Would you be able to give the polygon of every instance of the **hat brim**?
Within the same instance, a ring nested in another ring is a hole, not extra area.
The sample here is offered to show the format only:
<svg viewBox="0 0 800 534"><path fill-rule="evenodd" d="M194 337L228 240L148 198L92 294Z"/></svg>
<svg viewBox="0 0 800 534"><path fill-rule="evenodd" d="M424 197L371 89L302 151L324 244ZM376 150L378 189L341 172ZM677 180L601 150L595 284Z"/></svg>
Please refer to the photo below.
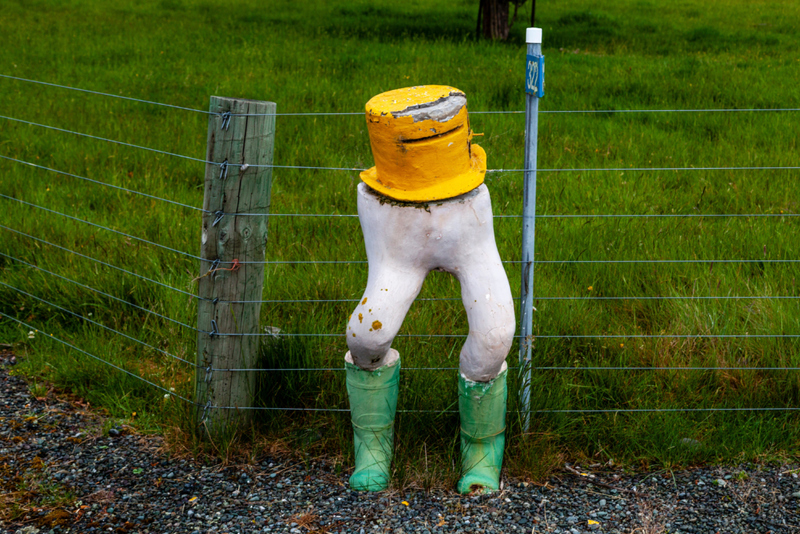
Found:
<svg viewBox="0 0 800 534"><path fill-rule="evenodd" d="M483 148L475 144L471 144L471 163L470 170L465 173L455 176L444 182L438 182L427 187L409 190L388 186L381 182L375 166L360 173L360 178L373 189L384 195L401 201L422 202L441 200L458 196L470 191L483 183L486 171L486 154Z"/></svg>

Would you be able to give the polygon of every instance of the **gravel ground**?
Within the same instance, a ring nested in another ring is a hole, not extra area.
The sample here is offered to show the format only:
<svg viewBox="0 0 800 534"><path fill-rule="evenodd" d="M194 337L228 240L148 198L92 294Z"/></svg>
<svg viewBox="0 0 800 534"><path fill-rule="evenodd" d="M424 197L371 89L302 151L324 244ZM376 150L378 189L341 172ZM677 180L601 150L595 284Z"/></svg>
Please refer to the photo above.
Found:
<svg viewBox="0 0 800 534"><path fill-rule="evenodd" d="M123 428L102 433L103 420L76 401L32 398L27 385L20 378L7 375L14 356L0 353L0 531L13 534L114 532L125 533L249 533L253 532L328 533L459 533L463 532L588 533L773 533L800 532L800 482L797 465L712 467L679 472L627 474L599 466L566 466L542 486L506 479L503 490L490 496L465 497L449 491L367 494L352 493L347 487L347 474L336 475L324 465L266 458L256 465L213 467L162 455L159 437L136 435Z"/></svg>

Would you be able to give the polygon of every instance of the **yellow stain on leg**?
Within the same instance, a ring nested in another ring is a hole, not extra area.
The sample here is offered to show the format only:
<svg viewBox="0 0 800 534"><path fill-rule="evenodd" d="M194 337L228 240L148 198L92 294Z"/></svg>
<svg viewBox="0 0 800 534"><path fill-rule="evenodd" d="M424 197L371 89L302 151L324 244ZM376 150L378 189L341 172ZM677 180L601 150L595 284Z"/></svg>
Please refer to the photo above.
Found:
<svg viewBox="0 0 800 534"><path fill-rule="evenodd" d="M382 328L382 324L381 322L376 320L372 324L372 328L376 330L378 330Z"/></svg>
<svg viewBox="0 0 800 534"><path fill-rule="evenodd" d="M363 315L360 313L358 314L359 322L360 323L362 323L363 319Z"/></svg>
<svg viewBox="0 0 800 534"><path fill-rule="evenodd" d="M367 297L366 297L362 300L361 304L363 305L366 304L367 300Z"/></svg>

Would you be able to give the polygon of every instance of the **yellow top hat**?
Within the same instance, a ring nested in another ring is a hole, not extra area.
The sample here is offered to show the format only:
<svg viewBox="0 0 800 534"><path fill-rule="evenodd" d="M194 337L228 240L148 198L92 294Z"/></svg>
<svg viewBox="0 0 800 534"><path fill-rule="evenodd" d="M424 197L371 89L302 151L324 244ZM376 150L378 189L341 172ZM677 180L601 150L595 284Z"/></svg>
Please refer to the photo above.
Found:
<svg viewBox="0 0 800 534"><path fill-rule="evenodd" d="M454 197L472 190L483 182L486 169L486 155L484 150L471 142L472 133L469 127L465 93L448 86L428 85L393 90L373 97L366 104L367 124L375 166L361 173L361 179L372 188L385 195L403 201L429 201Z"/></svg>

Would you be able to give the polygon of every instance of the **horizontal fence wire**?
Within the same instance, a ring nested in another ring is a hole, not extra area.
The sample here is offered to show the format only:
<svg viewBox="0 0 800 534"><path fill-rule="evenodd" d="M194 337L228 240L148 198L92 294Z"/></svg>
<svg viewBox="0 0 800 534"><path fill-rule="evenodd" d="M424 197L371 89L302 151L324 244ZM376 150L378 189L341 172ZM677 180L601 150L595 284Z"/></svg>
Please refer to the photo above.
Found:
<svg viewBox="0 0 800 534"><path fill-rule="evenodd" d="M664 218L743 217L747 218L764 217L799 217L800 213L754 213L740 214L736 213L726 214L698 214L694 213L688 214L542 214L536 213L535 218L539 219L562 218ZM63 175L159 201L206 213L217 213L212 211L186 204L100 181L26 161L0 155L0 159L4 159L12 162ZM357 218L358 214L276 213L250 213L220 212L226 216L281 217L310 217L333 218ZM519 219L524 215L496 214L493 218L502 218Z"/></svg>
<svg viewBox="0 0 800 534"><path fill-rule="evenodd" d="M703 260L698 260L537 260L537 264L599 263L796 263L800 260L773 260L769 259L751 260ZM93 261L166 288L197 299L210 300L143 276L69 249L5 226L0 224L0 228L16 233L25 237ZM318 261L268 261L264 262L240 262L238 263L291 264L312 264L323 263L346 264L350 263L357 264L365 264L367 261L334 261L330 262ZM266 300L255 300L251 301L226 301L226 303L255 303L274 302ZM584 297L587 300L604 298L611 299L625 299L629 297ZM710 296L705 298L747 298L749 297ZM581 299L582 297L549 297L553 299ZM798 298L791 296L775 296L774 298ZM507 261L503 263L523 263L518 261ZM538 301L548 299L547 297L537 297ZM303 302L301 301L289 301L293 302Z"/></svg>
<svg viewBox="0 0 800 534"><path fill-rule="evenodd" d="M660 412L757 412L795 411L800 410L798 407L745 407L733 408L715 407L713 408L631 408L609 409L531 409L529 413L627 413ZM139 375L118 366L50 334L42 332L44 337L54 340L151 386L170 396L175 397L198 408L204 406L150 381ZM214 409L226 410L281 411L334 412L348 412L351 410L344 408L309 408L287 407L248 407L226 406L210 406ZM401 410L397 413L448 413L453 414L460 413L456 410ZM2 315L29 329L37 330L34 326L8 315ZM524 413L520 410L511 410L512 413Z"/></svg>
<svg viewBox="0 0 800 534"><path fill-rule="evenodd" d="M800 213L751 213L743 214L733 213L731 214L538 214L534 217L538 219L561 218L707 218L733 218L742 217L747 218L770 217L795 217L800 216ZM494 215L495 218L522 218L524 215Z"/></svg>
<svg viewBox="0 0 800 534"><path fill-rule="evenodd" d="M606 171L617 172L644 172L667 171L721 171L766 170L799 170L800 166L717 166L713 167L670 167L604 168L545 168L523 169L487 169L485 173L549 173L572 172L602 172ZM284 169L307 170L345 171L364 172L367 168L355 167L335 167L265 164L260 165L252 164L247 164L248 167L258 167ZM208 164L221 166L221 163L183 156L179 156ZM228 166L244 166L245 162L234 163L228 162ZM145 150L152 150L166 154L165 152L145 148Z"/></svg>
<svg viewBox="0 0 800 534"><path fill-rule="evenodd" d="M39 169L67 176L118 190L163 202L194 210L209 213L213 212L198 207L189 205L130 189L115 185L59 170L40 165L30 162L9 157L0 154L0 158Z"/></svg>
<svg viewBox="0 0 800 534"><path fill-rule="evenodd" d="M522 367L510 366L506 369L513 371L522 369L526 370L553 371L669 371L792 371L799 371L800 367L737 366L733 367L709 366L678 367L662 366L539 366L530 366L526 365ZM243 372L292 372L299 371L322 372L345 372L345 367L326 368L258 368L212 369L216 371ZM460 367L402 367L400 371L459 371Z"/></svg>
<svg viewBox="0 0 800 534"><path fill-rule="evenodd" d="M742 214L735 213L731 214L536 214L535 219L583 218L700 218L707 217L711 218L732 217L752 218L763 217L798 217L800 213L752 213ZM220 215L231 216L276 217L317 217L340 218L357 218L359 214L316 214L298 213L294 214L276 213L229 213L220 211ZM494 214L493 218L519 219L524 217L523 215L501 214ZM202 210L210 213L208 210Z"/></svg>
<svg viewBox="0 0 800 534"><path fill-rule="evenodd" d="M197 367L195 363L184 359L128 335L106 326L94 320L72 311L57 305L44 299L31 294L19 288L0 281L0 285L4 286L26 296L30 297L58 310L71 315L100 327L110 332L140 344L164 355L172 359Z"/></svg>
<svg viewBox="0 0 800 534"><path fill-rule="evenodd" d="M31 203L6 195L0 194L0 198L17 202L21 204L41 210L50 213L100 229L110 232L154 246L171 252L176 253L195 260L204 260L204 258L179 250L132 235L83 219L66 214L35 204Z"/></svg>
<svg viewBox="0 0 800 534"><path fill-rule="evenodd" d="M716 407L712 408L630 408L608 409L531 409L529 413L627 413L660 412L750 412L798 411L800 407L739 407L735 408ZM161 391L170 396L175 397L189 404L199 407L205 406L193 401L150 381L139 375L118 366L50 334L42 332L44 337L54 340L147 384ZM309 408L287 407L265 407L211 406L211 408L221 410L285 411L330 412L348 412L351 410L344 408ZM398 413L448 413L453 414L460 413L456 410L397 410ZM37 330L34 326L8 315L3 316L29 329ZM512 413L524 413L520 410L511 410Z"/></svg>
<svg viewBox="0 0 800 534"><path fill-rule="evenodd" d="M203 110L146 100L108 93L79 88L46 82L0 74L0 78L8 79L28 83L63 89L79 92L125 100L182 110L207 114L211 112Z"/></svg>
<svg viewBox="0 0 800 534"><path fill-rule="evenodd" d="M722 296L704 295L676 295L674 296L595 296L533 296L533 300L550 301L590 301L619 300L627 301L632 300L740 300L753 299L776 300L800 300L800 295L726 295ZM219 301L219 303L248 303L289 304L340 303L357 303L361 299L311 299L307 300L295 299L277 300L230 301ZM419 298L414 300L419 302L428 301L449 301L454 302L463 300L458 297L442 298ZM520 297L514 297L515 301L519 301Z"/></svg>
<svg viewBox="0 0 800 534"><path fill-rule="evenodd" d="M800 166L714 166L712 167L611 167L587 168L567 168L513 169L487 169L485 173L540 173L583 172L644 172L667 171L729 171L734 170L738 171L745 170L799 170Z"/></svg>
<svg viewBox="0 0 800 534"><path fill-rule="evenodd" d="M70 249L30 235L6 226L0 224L0 228L30 239L53 247L83 258L111 268L145 281L153 283L165 288L185 295L197 299L210 300L174 287L127 270L80 253Z"/></svg>
<svg viewBox="0 0 800 534"><path fill-rule="evenodd" d="M800 334L624 334L574 334L552 335L540 335L530 336L532 342L538 339L699 339L762 339L766 338L787 339L795 339L800 338ZM278 334L270 333L226 333L210 331L199 331L210 336L229 337L273 337L277 336L294 337L346 337L346 333L282 333ZM395 338L467 338L469 334L397 334ZM529 336L514 335L512 339L525 339Z"/></svg>
<svg viewBox="0 0 800 534"><path fill-rule="evenodd" d="M65 129L6 116L0 114L0 119L21 123L46 129L69 134L119 145L160 154L208 164L221 165L221 163L216 163L193 157L175 153L159 150L154 148L146 147L125 142L106 138Z"/></svg>
<svg viewBox="0 0 800 534"><path fill-rule="evenodd" d="M532 409L527 411L519 410L508 410L509 413L537 413L541 414L554 413L621 413L672 412L757 412L800 411L800 407L749 407L719 408L630 408L608 409ZM211 408L222 410L274 411L326 412L348 412L351 410L344 408L308 408L286 407L264 407L260 406L252 407L220 406L212 406ZM397 409L396 413L421 413L444 414L459 414L459 410L413 410Z"/></svg>
<svg viewBox="0 0 800 534"><path fill-rule="evenodd" d="M139 310L171 322L185 328L198 332L200 331L192 326L160 314L154 311L137 305L115 296L109 294L92 287L52 272L38 266L0 252L0 256L2 256L45 273L83 288L87 289L105 297L109 298Z"/></svg>
<svg viewBox="0 0 800 534"><path fill-rule="evenodd" d="M666 264L670 263L711 264L746 264L750 263L765 264L799 263L800 259L670 259L645 259L641 260L536 260L534 264L553 265L580 264ZM243 265L247 264L266 265L356 265L367 264L367 260L276 260L254 261L237 261L220 262L221 265ZM521 264L527 263L519 260L503 260L502 264Z"/></svg>
<svg viewBox="0 0 800 534"><path fill-rule="evenodd" d="M733 108L689 108L687 109L630 109L618 110L614 109L598 110L539 110L539 114L560 114L583 113L599 113L603 114L624 113L681 113L726 112L747 112L751 113L758 112L793 112L800 111L800 108L749 108L745 109ZM513 113L525 113L523 111Z"/></svg>
<svg viewBox="0 0 800 534"><path fill-rule="evenodd" d="M246 162L216 162L203 159L110 139L24 120L0 115L0 119L16 122L83 137L184 159L206 164L220 166L222 170L230 166L244 166L256 168L266 168L308 170L347 171L361 172L367 170L366 168L349 167L334 167L264 164L250 164ZM486 173L519 173L532 172L543 173L552 172L644 172L667 171L752 170L799 170L800 166L718 166L714 167L656 167L620 168L552 168L530 169L487 169Z"/></svg>
<svg viewBox="0 0 800 534"><path fill-rule="evenodd" d="M724 259L657 259L655 260L536 260L535 264L578 264L582 263L587 264L653 264L676 263L714 263L725 264L730 263L734 264L741 263L762 263L766 264L795 263L800 262L800 259L732 259L728 260ZM519 261L510 261L505 263L524 263Z"/></svg>
<svg viewBox="0 0 800 534"><path fill-rule="evenodd" d="M800 108L750 108L746 109L734 108L697 108L693 109L631 109L619 110L615 109L595 110L540 110L539 114L598 113L602 114L625 113L691 113L714 112L787 112L800 111ZM109 93L79 88L53 83L0 74L0 78L85 93L164 107L210 115L221 115L221 113L153 101ZM364 116L366 112L325 112L279 113L252 114L231 114L231 116L303 116L307 117L326 116ZM524 114L525 110L500 110L498 111L471 111L470 114Z"/></svg>
<svg viewBox="0 0 800 534"><path fill-rule="evenodd" d="M141 376L118 366L86 351L76 346L53 335L37 329L36 327L9 315L0 315L0 318L7 318L34 331L41 332L46 339L51 339L67 346L75 350L126 374L160 390L168 394L191 404L195 404L194 402L176 393L150 381Z"/></svg>

